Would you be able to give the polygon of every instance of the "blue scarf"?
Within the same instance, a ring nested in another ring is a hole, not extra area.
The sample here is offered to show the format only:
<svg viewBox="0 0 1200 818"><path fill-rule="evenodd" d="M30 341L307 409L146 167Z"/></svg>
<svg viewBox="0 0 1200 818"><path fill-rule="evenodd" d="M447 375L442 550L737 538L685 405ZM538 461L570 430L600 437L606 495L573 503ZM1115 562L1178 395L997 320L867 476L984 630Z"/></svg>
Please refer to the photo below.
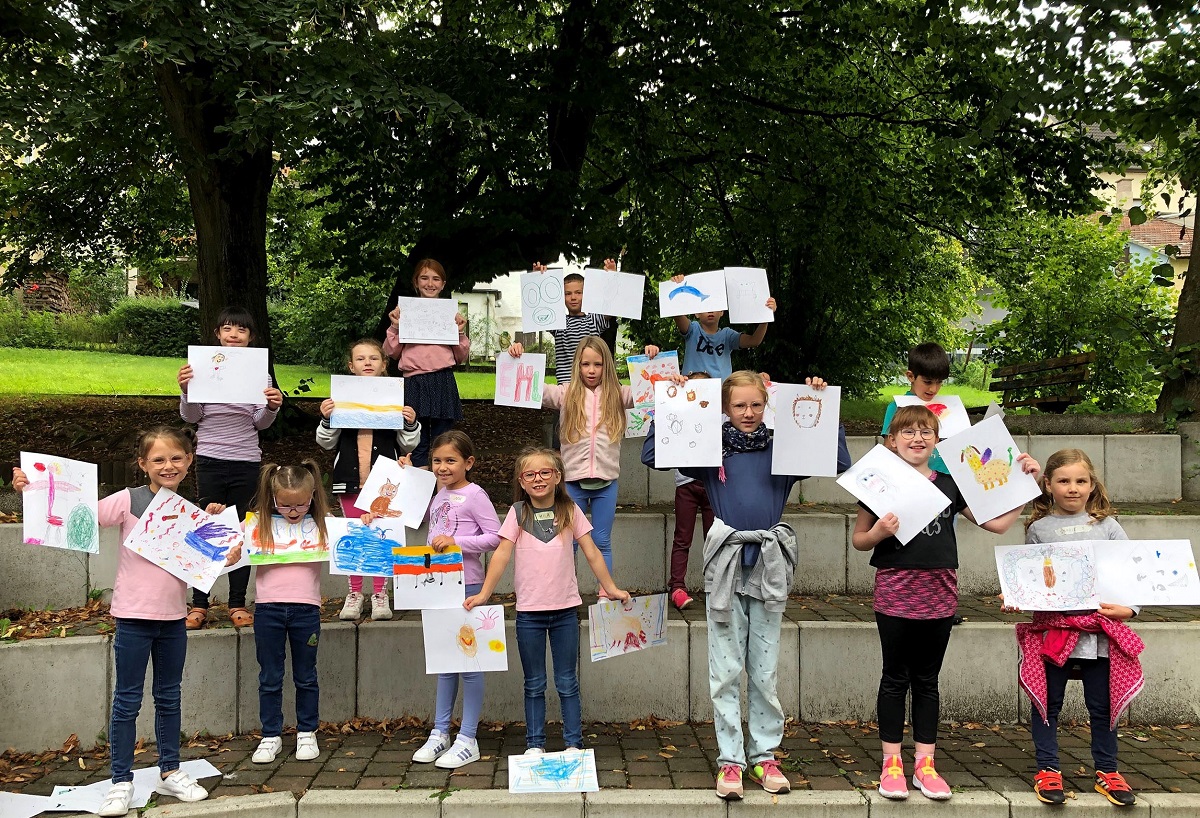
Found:
<svg viewBox="0 0 1200 818"><path fill-rule="evenodd" d="M742 432L729 421L725 421L722 427L722 459L727 458L733 454L741 452L765 450L769 444L771 439L771 432L765 424L761 424L751 433ZM725 470L722 464L718 475L721 482L726 482Z"/></svg>

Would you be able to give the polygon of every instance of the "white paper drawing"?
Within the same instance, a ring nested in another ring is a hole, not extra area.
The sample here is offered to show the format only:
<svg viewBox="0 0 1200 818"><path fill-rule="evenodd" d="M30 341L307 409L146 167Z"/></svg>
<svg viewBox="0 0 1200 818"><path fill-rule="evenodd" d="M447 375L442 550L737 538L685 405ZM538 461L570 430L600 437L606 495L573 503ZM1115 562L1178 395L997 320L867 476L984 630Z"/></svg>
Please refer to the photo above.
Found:
<svg viewBox="0 0 1200 818"><path fill-rule="evenodd" d="M667 598L665 593L631 598L628 602L612 601L602 601L588 608L591 662L597 661L667 644Z"/></svg>
<svg viewBox="0 0 1200 818"><path fill-rule="evenodd" d="M995 547L996 562L1005 604L1027 611L1054 611L1095 610L1101 601L1097 593L1097 579L1092 540L1050 544L1045 543Z"/></svg>
<svg viewBox="0 0 1200 818"><path fill-rule="evenodd" d="M650 424L653 419L654 413L653 408L635 408L625 410L626 420L625 438L642 438L648 435Z"/></svg>
<svg viewBox="0 0 1200 818"><path fill-rule="evenodd" d="M229 549L242 542L242 531L225 524L166 488L160 488L123 545L190 585L207 593L221 572Z"/></svg>
<svg viewBox="0 0 1200 818"><path fill-rule="evenodd" d="M721 447L721 382L716 379L696 379L681 385L660 381L655 384L655 468L718 466L722 464Z"/></svg>
<svg viewBox="0 0 1200 818"><path fill-rule="evenodd" d="M565 751L538 755L516 755L508 757L509 793L578 792L598 792L599 788L593 750L570 749Z"/></svg>
<svg viewBox="0 0 1200 818"><path fill-rule="evenodd" d="M1200 605L1200 582L1191 543L1187 540L1120 541L1106 540L1093 543L1097 569L1097 592L1101 602L1125 605Z"/></svg>
<svg viewBox="0 0 1200 818"><path fill-rule="evenodd" d="M635 274L597 269L584 269L584 290L581 308L584 313L640 320L642 315L646 276Z"/></svg>
<svg viewBox="0 0 1200 818"><path fill-rule="evenodd" d="M924 476L897 455L882 445L877 445L838 478L837 482L865 505L880 519L890 512L896 515L900 523L896 538L905 545L950 505L950 500Z"/></svg>
<svg viewBox="0 0 1200 818"><path fill-rule="evenodd" d="M436 478L432 472L414 467L402 467L394 460L381 456L376 459L354 506L382 518L397 518L406 526L412 528L420 527L436 486Z"/></svg>
<svg viewBox="0 0 1200 818"><path fill-rule="evenodd" d="M236 506L229 506L222 512L214 516L214 520L231 529L242 529L242 524ZM240 551L239 559L235 562L222 568L220 576L223 576L233 571L250 565L250 548L245 547L245 538L243 529L243 546Z"/></svg>
<svg viewBox="0 0 1200 818"><path fill-rule="evenodd" d="M939 395L927 403L914 395L899 395L894 398L897 407L917 405L926 406L936 415L939 421L939 438L944 439L952 437L970 428L971 423L961 398L956 395Z"/></svg>
<svg viewBox="0 0 1200 818"><path fill-rule="evenodd" d="M820 476L837 476L838 427L840 420L840 386L829 386L819 391L803 384L790 384L778 383L776 394L776 420L772 456L772 473L779 475Z"/></svg>
<svg viewBox="0 0 1200 818"><path fill-rule="evenodd" d="M402 429L406 425L403 414L404 402L404 378L384 376L354 376L332 375L330 396L336 405L329 419L331 428L368 429Z"/></svg>
<svg viewBox="0 0 1200 818"><path fill-rule="evenodd" d="M770 429L774 430L776 422L776 408L778 400L778 395L779 385L777 382L769 381L765 383L768 395L766 404L764 411L763 423Z"/></svg>
<svg viewBox="0 0 1200 818"><path fill-rule="evenodd" d="M459 332L455 319L458 311L456 301L446 298L399 297L397 302L400 312L397 330L399 343L458 344Z"/></svg>
<svg viewBox="0 0 1200 818"><path fill-rule="evenodd" d="M774 322L774 313L766 307L766 302L771 296L765 268L727 267L724 270L726 282L729 320L730 324L755 324Z"/></svg>
<svg viewBox="0 0 1200 818"><path fill-rule="evenodd" d="M88 785L72 787L55 786L50 796L43 796L47 801L40 811L73 811L97 813L112 785L110 779ZM133 770L134 791L131 803L132 809L140 809L146 806L154 792L157 778L161 772L156 765ZM179 767L190 776L198 780L221 775L221 771L206 759L184 760ZM9 813L0 809L0 817L9 818Z"/></svg>
<svg viewBox="0 0 1200 818"><path fill-rule="evenodd" d="M192 367L193 375L187 386L187 401L196 404L212 403L265 405L267 401L264 391L270 384L267 349L248 347L188 346L188 364Z"/></svg>
<svg viewBox="0 0 1200 818"><path fill-rule="evenodd" d="M544 272L523 273L520 278L521 294L522 332L532 332L566 329L566 308L564 298L564 272L560 270L548 270Z"/></svg>
<svg viewBox="0 0 1200 818"><path fill-rule="evenodd" d="M669 376L680 374L678 351L659 352L653 359L644 354L628 356L627 361L634 406L640 408L652 408L654 404L654 385L661 380L669 380Z"/></svg>
<svg viewBox="0 0 1200 818"><path fill-rule="evenodd" d="M993 416L954 436L940 441L937 450L972 512L978 524L982 524L1026 503L1040 495L1041 491L1036 479L1024 472L1016 460L1020 451L1004 424L1002 416Z"/></svg>
<svg viewBox="0 0 1200 818"><path fill-rule="evenodd" d="M266 565L328 561L330 554L328 543L321 543L320 531L314 519L306 515L296 523L291 523L281 515L272 515L268 522L271 526L272 541L268 546L258 534L263 523L255 513L251 512L246 515L244 530L245 551L249 553L249 563L255 565Z"/></svg>
<svg viewBox="0 0 1200 818"><path fill-rule="evenodd" d="M397 610L415 610L461 608L465 598L464 569L461 549L453 545L438 553L427 545L393 548L393 607Z"/></svg>
<svg viewBox="0 0 1200 818"><path fill-rule="evenodd" d="M386 518L375 520L368 526L353 518L332 518L325 518L330 544L330 573L336 575L351 575L389 577L394 576L393 549L406 547L406 528L399 520Z"/></svg>
<svg viewBox="0 0 1200 818"><path fill-rule="evenodd" d="M96 465L60 457L35 453L20 452L20 466L30 482L22 494L24 544L41 545L95 554L99 552L98 503L98 473Z"/></svg>
<svg viewBox="0 0 1200 818"><path fill-rule="evenodd" d="M427 674L505 671L508 667L503 605L480 606L466 612L460 605L456 608L422 610L422 622Z"/></svg>
<svg viewBox="0 0 1200 818"><path fill-rule="evenodd" d="M537 409L541 408L542 393L546 372L546 355L539 353L525 353L515 358L505 352L496 356L496 369L494 403L499 406L508 406Z"/></svg>
<svg viewBox="0 0 1200 818"><path fill-rule="evenodd" d="M659 283L659 296L660 316L665 317L726 310L728 306L724 270L688 274L680 284L669 280Z"/></svg>

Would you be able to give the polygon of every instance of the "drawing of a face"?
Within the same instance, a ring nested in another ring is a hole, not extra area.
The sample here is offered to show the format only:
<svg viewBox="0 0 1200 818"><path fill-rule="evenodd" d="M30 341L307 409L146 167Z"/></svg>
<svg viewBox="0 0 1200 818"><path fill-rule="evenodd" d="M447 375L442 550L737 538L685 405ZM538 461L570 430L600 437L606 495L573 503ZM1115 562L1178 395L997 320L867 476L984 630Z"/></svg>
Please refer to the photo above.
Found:
<svg viewBox="0 0 1200 818"><path fill-rule="evenodd" d="M465 655L470 658L474 658L477 654L478 646L475 629L470 624L463 624L459 629L456 642L460 650Z"/></svg>
<svg viewBox="0 0 1200 818"><path fill-rule="evenodd" d="M887 492L891 485L887 481L879 472L872 470L867 470L860 474L857 479L858 484L865 490L877 494L882 494Z"/></svg>
<svg viewBox="0 0 1200 818"><path fill-rule="evenodd" d="M822 398L810 396L799 396L793 401L792 410L793 418L797 426L801 428L813 428L819 424L822 408Z"/></svg>
<svg viewBox="0 0 1200 818"><path fill-rule="evenodd" d="M683 425L676 414L668 414L668 427L673 434L680 434L683 430Z"/></svg>

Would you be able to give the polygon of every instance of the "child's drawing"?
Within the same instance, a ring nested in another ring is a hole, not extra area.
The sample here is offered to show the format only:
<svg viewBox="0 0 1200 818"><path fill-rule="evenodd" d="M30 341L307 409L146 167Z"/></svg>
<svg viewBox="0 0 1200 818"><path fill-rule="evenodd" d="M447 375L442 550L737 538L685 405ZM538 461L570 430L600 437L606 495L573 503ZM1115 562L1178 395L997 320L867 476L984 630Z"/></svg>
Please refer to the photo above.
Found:
<svg viewBox="0 0 1200 818"><path fill-rule="evenodd" d="M986 522L1037 497L1041 492L1036 480L1024 472L1017 461L1020 451L1004 424L1002 416L992 416L968 428L954 437L940 441L937 450L979 524Z"/></svg>
<svg viewBox="0 0 1200 818"><path fill-rule="evenodd" d="M429 471L413 467L402 467L394 460L382 456L377 458L355 502L356 507L382 517L395 517L411 528L420 527L436 486L436 477Z"/></svg>
<svg viewBox="0 0 1200 818"><path fill-rule="evenodd" d="M724 271L729 303L729 320L731 324L756 324L774 321L774 313L766 307L766 302L771 296L766 271L760 268L726 267Z"/></svg>
<svg viewBox="0 0 1200 818"><path fill-rule="evenodd" d="M886 477L877 471L872 469L865 469L858 476L856 481L858 485L863 491L879 495L885 493L892 488Z"/></svg>
<svg viewBox="0 0 1200 818"><path fill-rule="evenodd" d="M439 553L428 546L406 546L392 549L393 570L394 608L398 610L412 610L461 607L465 597L463 580L464 574L462 552L458 547L452 546Z"/></svg>
<svg viewBox="0 0 1200 818"><path fill-rule="evenodd" d="M581 308L584 313L627 318L639 321L642 316L645 282L645 276L630 273L592 269L584 269L584 293Z"/></svg>
<svg viewBox="0 0 1200 818"><path fill-rule="evenodd" d="M563 270L548 270L544 272L523 273L520 278L522 297L522 332L532 332L566 329L566 309L564 299Z"/></svg>
<svg viewBox="0 0 1200 818"><path fill-rule="evenodd" d="M458 310L456 302L452 299L438 298L401 297L397 302L400 312L397 330L399 342L407 343L458 344L458 328L455 319Z"/></svg>
<svg viewBox="0 0 1200 818"><path fill-rule="evenodd" d="M954 395L940 395L927 404L915 395L899 395L894 398L897 407L914 405L925 406L933 412L939 421L939 439L945 440L971 428L971 422L962 401L961 397Z"/></svg>
<svg viewBox="0 0 1200 818"><path fill-rule="evenodd" d="M992 448L986 448L981 454L977 446L968 446L962 450L959 461L968 463L975 476L975 480L986 490L1006 484L1009 476L1014 459L1013 448L1007 447L1007 459L993 459Z"/></svg>
<svg viewBox="0 0 1200 818"><path fill-rule="evenodd" d="M725 274L723 270L718 270L687 275L682 282L664 281L659 284L659 297L660 315L664 317L694 314L698 312L722 311L728 308Z"/></svg>
<svg viewBox="0 0 1200 818"><path fill-rule="evenodd" d="M506 353L497 356L496 360L495 405L537 409L541 407L542 391L546 370L546 354L525 353L516 358Z"/></svg>
<svg viewBox="0 0 1200 818"><path fill-rule="evenodd" d="M651 408L634 408L626 410L626 423L625 438L631 438L646 437L655 411Z"/></svg>
<svg viewBox="0 0 1200 818"><path fill-rule="evenodd" d="M897 455L882 445L877 445L837 479L837 483L868 507L877 518L894 512L900 523L896 538L901 544L906 544L944 511L951 501L928 479Z"/></svg>
<svg viewBox="0 0 1200 818"><path fill-rule="evenodd" d="M499 605L483 606L467 611L460 605L455 608L422 610L423 637L425 646L426 670L427 674L446 673L504 671L508 669L506 639L503 621L503 607Z"/></svg>
<svg viewBox="0 0 1200 818"><path fill-rule="evenodd" d="M20 452L20 464L30 481L22 496L24 543L94 553L99 552L97 513L98 493L96 465L54 456Z"/></svg>
<svg viewBox="0 0 1200 818"><path fill-rule="evenodd" d="M595 792L599 791L593 750L569 750L562 752L545 754L536 756L520 755L508 757L509 793L569 792Z"/></svg>
<svg viewBox="0 0 1200 818"><path fill-rule="evenodd" d="M406 425L403 414L404 402L404 387L403 378L383 377L368 377L333 375L331 379L331 397L336 405L329 419L331 428L402 429Z"/></svg>
<svg viewBox="0 0 1200 818"><path fill-rule="evenodd" d="M660 381L655 386L655 433L658 438L655 444L655 467L721 466L721 436L720 381L716 379L701 379L687 382L686 387Z"/></svg>
<svg viewBox="0 0 1200 818"><path fill-rule="evenodd" d="M188 384L187 395L189 402L198 404L212 403L266 405L264 390L271 384L268 372L268 350L262 348L246 347L188 346L188 362L193 371L193 378Z"/></svg>
<svg viewBox="0 0 1200 818"><path fill-rule="evenodd" d="M661 352L652 359L645 355L632 355L627 358L631 387L633 394L634 406L640 408L653 408L655 384L661 381L669 381L669 376L680 374L679 357L676 351Z"/></svg>
<svg viewBox="0 0 1200 818"><path fill-rule="evenodd" d="M396 495L399 486L386 479L378 489L378 496L373 499L370 504L370 512L378 517L397 517L402 516L402 511L394 511L389 507Z"/></svg>
<svg viewBox="0 0 1200 818"><path fill-rule="evenodd" d="M1028 611L1054 611L1091 610L1097 608L1101 600L1097 593L1097 577L1092 540L1056 544L1036 544L996 547L997 565L1006 604Z"/></svg>
<svg viewBox="0 0 1200 818"><path fill-rule="evenodd" d="M775 430L772 454L772 473L783 475L816 476L836 476L837 470L838 432L840 417L840 387L830 386L818 391L804 384L775 383Z"/></svg>
<svg viewBox="0 0 1200 818"><path fill-rule="evenodd" d="M1097 569L1097 590L1101 601L1126 605L1200 605L1200 582L1190 540L1157 540L1153 541L1096 541L1094 547Z"/></svg>
<svg viewBox="0 0 1200 818"><path fill-rule="evenodd" d="M616 601L601 602L589 607L589 627L591 658L593 662L666 644L666 594L632 597L627 603Z"/></svg>
<svg viewBox="0 0 1200 818"><path fill-rule="evenodd" d="M330 573L337 575L350 575L390 577L394 576L393 549L405 547L406 542L405 527L396 521L376 520L369 526L364 526L360 521L346 518L325 518L330 545Z"/></svg>
<svg viewBox="0 0 1200 818"><path fill-rule="evenodd" d="M168 489L159 490L123 545L192 586L207 592L220 574L229 549L243 541L242 532L213 517Z"/></svg>
<svg viewBox="0 0 1200 818"><path fill-rule="evenodd" d="M261 565L327 561L330 557L329 547L321 544L319 530L314 520L307 516L294 524L288 522L284 517L273 515L270 520L273 541L270 545L260 542L259 534L261 521L255 513L248 513L244 524L245 532L245 549L248 553L250 565Z"/></svg>

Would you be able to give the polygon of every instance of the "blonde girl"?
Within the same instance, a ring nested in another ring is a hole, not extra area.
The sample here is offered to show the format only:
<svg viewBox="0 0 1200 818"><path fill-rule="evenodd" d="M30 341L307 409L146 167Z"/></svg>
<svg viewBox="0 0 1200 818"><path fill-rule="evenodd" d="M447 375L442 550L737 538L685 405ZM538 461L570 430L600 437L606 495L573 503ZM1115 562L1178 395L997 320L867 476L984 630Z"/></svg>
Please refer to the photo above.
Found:
<svg viewBox="0 0 1200 818"><path fill-rule="evenodd" d="M465 362L469 356L470 340L466 333L466 322L461 314L454 314L459 331L458 341L455 345L412 343L400 343L398 336L400 309L398 305L389 312L390 323L383 346L386 355L396 359L401 373L405 380L405 400L413 408L420 423L420 439L411 456L413 465L428 468L431 440L452 428L462 417L461 402L453 371L454 366ZM419 298L440 298L447 281L445 270L440 263L432 259L422 259L415 265L412 284Z"/></svg>
<svg viewBox="0 0 1200 818"><path fill-rule="evenodd" d="M339 499L343 515L356 520L361 513L355 506L359 492L377 458L383 456L397 461L416 448L420 439L421 427L411 406L404 406L405 427L401 429L354 429L332 428L329 420L337 405L332 399L325 399L320 406L322 419L316 430L316 440L323 449L336 451L331 477L331 492ZM347 366L352 375L363 377L386 377L386 360L381 344L374 339L365 338L354 342L350 348ZM348 621L356 621L361 617L364 603L362 575L350 575L348 579L348 591L339 618ZM393 617L385 587L386 577L372 577L371 620L388 620Z"/></svg>
<svg viewBox="0 0 1200 818"><path fill-rule="evenodd" d="M514 563L514 582L516 594L516 634L524 675L527 754L539 755L545 751L546 644L549 639L556 689L561 702L564 740L567 748L583 748L582 719L577 671L579 627L577 608L582 602L578 590L572 541L578 542L596 579L611 599L628 600L629 594L616 586L589 532L593 528L563 487L563 462L552 449L526 448L517 458L514 475L514 502L499 530L500 542L489 564L481 590L463 602L467 610L487 602L511 559Z"/></svg>
<svg viewBox="0 0 1200 818"><path fill-rule="evenodd" d="M117 572L110 609L117 622L113 644L115 680L109 736L113 784L97 813L102 816L123 816L129 811L134 795L132 764L137 741L136 722L142 701L147 666L153 656L152 692L155 706L155 728L160 774L155 791L187 802L206 799L208 792L180 768L181 684L186 652L186 583L130 549L120 547L117 556ZM119 491L99 501L98 519L100 526L120 526L122 542L128 538L160 489L178 492L193 461L194 437L191 430L159 426L141 434L136 448L137 464L148 476L148 484ZM19 467L13 471L13 488L21 492L29 486L28 477ZM226 564L232 564L240 558L240 546L226 554ZM212 502L205 510L218 514L226 507Z"/></svg>
<svg viewBox="0 0 1200 818"><path fill-rule="evenodd" d="M262 738L251 759L255 763L271 763L282 749L284 661L287 650L291 651L297 722L296 760L314 760L319 754L317 739L319 693L316 662L320 631L321 596L320 589L321 561L259 565L256 578L255 650L259 666L259 704ZM325 522L329 509L317 463L310 459L297 466L262 465L253 507L246 520L247 537L252 539L260 551L270 553L276 541L299 542L314 553L326 553L328 540Z"/></svg>

